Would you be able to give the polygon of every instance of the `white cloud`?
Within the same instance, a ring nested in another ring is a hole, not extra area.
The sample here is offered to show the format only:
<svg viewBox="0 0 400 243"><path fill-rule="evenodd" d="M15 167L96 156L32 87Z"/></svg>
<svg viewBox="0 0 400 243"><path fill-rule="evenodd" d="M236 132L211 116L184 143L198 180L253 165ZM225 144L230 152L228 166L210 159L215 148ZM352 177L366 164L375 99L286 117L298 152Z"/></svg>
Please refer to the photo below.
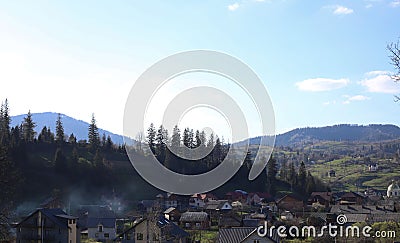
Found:
<svg viewBox="0 0 400 243"><path fill-rule="evenodd" d="M365 73L365 75L370 77L373 76L384 75L388 75L392 74L388 71L376 70L377 71L372 71Z"/></svg>
<svg viewBox="0 0 400 243"><path fill-rule="evenodd" d="M390 5L392 7L399 7L400 5L400 0L395 0L391 2Z"/></svg>
<svg viewBox="0 0 400 243"><path fill-rule="evenodd" d="M345 6L338 5L334 7L333 14L338 15L346 15L351 14L355 11L353 9L345 7Z"/></svg>
<svg viewBox="0 0 400 243"><path fill-rule="evenodd" d="M316 78L312 79L307 79L303 81L299 82L296 83L296 87L297 86L299 90L306 91L318 92L319 91L327 91L337 89L344 87L349 83L349 79L337 79L319 78Z"/></svg>
<svg viewBox="0 0 400 243"><path fill-rule="evenodd" d="M374 6L372 4L368 4L364 7L366 8L370 8Z"/></svg>
<svg viewBox="0 0 400 243"><path fill-rule="evenodd" d="M357 95L351 96L345 95L347 96L343 96L347 98L344 102L341 103L345 104L349 104L354 101L363 101L368 100L371 98L363 95Z"/></svg>
<svg viewBox="0 0 400 243"><path fill-rule="evenodd" d="M393 94L400 93L400 85L395 83L388 74L390 74L389 72L385 71L372 71L374 72L370 72L366 73L367 78L361 81L360 84L365 87L366 87L369 92L380 93L386 93Z"/></svg>
<svg viewBox="0 0 400 243"><path fill-rule="evenodd" d="M228 4L228 8L230 11L234 11L238 9L240 5L238 5L240 4L236 2L236 3L229 5Z"/></svg>

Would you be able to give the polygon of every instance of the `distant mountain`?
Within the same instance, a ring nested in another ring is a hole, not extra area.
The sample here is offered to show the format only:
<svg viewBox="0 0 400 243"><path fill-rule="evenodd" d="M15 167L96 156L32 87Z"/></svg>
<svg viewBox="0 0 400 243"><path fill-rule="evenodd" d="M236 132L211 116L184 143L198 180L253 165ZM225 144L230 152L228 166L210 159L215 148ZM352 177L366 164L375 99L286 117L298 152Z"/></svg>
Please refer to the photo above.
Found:
<svg viewBox="0 0 400 243"><path fill-rule="evenodd" d="M318 141L350 141L373 142L377 142L386 140L399 139L400 137L400 127L393 125L386 125L376 124L364 126L362 125L356 125L342 124L332 126L320 127L298 128L276 136L276 145L291 146L305 142ZM259 144L261 140L261 137L250 138L250 144Z"/></svg>
<svg viewBox="0 0 400 243"><path fill-rule="evenodd" d="M373 142L396 139L400 139L400 128L395 125L383 125L379 124L367 125L356 125L342 124L333 126L298 128L276 136L276 146L292 146L306 142L329 141L350 141ZM75 119L61 113L65 132L68 136L72 133L80 140L87 139L88 128L89 124L83 121ZM58 113L47 112L43 113L32 113L33 119L36 124L35 132L39 133L44 126L50 127L53 132L55 131L55 125ZM98 129L101 137L103 133L107 136L110 135L114 143L119 144L123 144L123 136L106 131L108 130ZM12 117L12 127L21 124L26 114ZM261 140L261 137L250 138L250 144L259 144ZM240 145L244 142L240 142L236 144Z"/></svg>
<svg viewBox="0 0 400 243"><path fill-rule="evenodd" d="M76 136L78 140L88 139L88 129L89 123L73 118L63 114L61 114L65 134L68 136L72 133ZM38 135L44 126L50 127L53 133L55 130L55 126L58 114L59 113L48 112L43 113L32 113L32 118L36 125L35 131L36 131ZM101 137L103 133L107 136L110 135L112 141L116 144L123 144L123 136L116 134L110 132L99 128L99 133ZM26 114L22 115L14 116L10 119L12 119L11 125L14 126L21 124Z"/></svg>

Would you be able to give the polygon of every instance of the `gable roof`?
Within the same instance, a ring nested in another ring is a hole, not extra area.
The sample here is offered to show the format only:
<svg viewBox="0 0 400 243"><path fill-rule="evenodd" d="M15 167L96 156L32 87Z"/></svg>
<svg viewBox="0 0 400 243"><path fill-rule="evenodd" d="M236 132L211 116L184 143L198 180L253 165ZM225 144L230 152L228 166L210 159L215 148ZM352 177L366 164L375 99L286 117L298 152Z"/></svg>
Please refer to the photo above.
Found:
<svg viewBox="0 0 400 243"><path fill-rule="evenodd" d="M77 217L70 216L65 213L62 209L58 208L54 208L50 209L46 208L40 208L38 209L37 209L20 222L16 225L21 225L27 220L40 211L43 215L57 225L62 228L64 228L68 227L68 221L64 219L76 219Z"/></svg>
<svg viewBox="0 0 400 243"><path fill-rule="evenodd" d="M341 198L351 197L355 197L364 198L367 197L361 193L357 192L349 191L351 192L347 192L342 195Z"/></svg>
<svg viewBox="0 0 400 243"><path fill-rule="evenodd" d="M219 232L218 241L220 243L238 243L242 242L252 235L257 233L257 227L236 227L238 228L232 227L234 228L221 228ZM279 237L276 230L274 230L272 238L268 236L268 239L274 242L279 242Z"/></svg>
<svg viewBox="0 0 400 243"><path fill-rule="evenodd" d="M158 228L162 228L169 227L168 229L168 233L173 236L174 236L175 239L184 238L189 236L189 233L182 229L177 225L171 221L162 216L160 216L156 224ZM142 218L140 218L134 222L133 226L130 227L122 233L117 236L116 239L120 238L121 237L128 232L130 232L143 222L144 222L148 219Z"/></svg>
<svg viewBox="0 0 400 243"><path fill-rule="evenodd" d="M174 237L179 239L180 238L188 237L189 235L189 233L182 229L174 223L166 218L161 216L159 219L158 223L157 221L157 226L160 228L168 227L168 232L169 234L174 236Z"/></svg>
<svg viewBox="0 0 400 243"><path fill-rule="evenodd" d="M80 214L79 223L82 228L97 228L99 224L106 228L115 228L116 218L116 216L114 212L110 207L101 205L86 205L81 207L80 211L79 209Z"/></svg>
<svg viewBox="0 0 400 243"><path fill-rule="evenodd" d="M332 197L332 193L330 192L312 192L310 198L319 197L320 197L326 201L331 201Z"/></svg>
<svg viewBox="0 0 400 243"><path fill-rule="evenodd" d="M389 206L373 206L353 205L333 205L330 210L330 213L342 213L363 214L381 214L394 213L394 208Z"/></svg>
<svg viewBox="0 0 400 243"><path fill-rule="evenodd" d="M304 201L293 194L286 194L286 195L276 201L276 203L280 203L282 201L286 199L290 199L291 198L297 201L299 201L303 202Z"/></svg>
<svg viewBox="0 0 400 243"><path fill-rule="evenodd" d="M236 228L221 228L219 231L218 242L221 243L231 243L235 242L240 243L256 229L255 227L240 227Z"/></svg>
<svg viewBox="0 0 400 243"><path fill-rule="evenodd" d="M208 210L216 210L223 209L223 206L227 203L228 203L230 207L231 206L228 201L229 200L211 200L207 202L206 207L205 209Z"/></svg>
<svg viewBox="0 0 400 243"><path fill-rule="evenodd" d="M207 221L208 219L208 214L204 212L186 212L182 214L181 215L180 221L183 222L200 222Z"/></svg>

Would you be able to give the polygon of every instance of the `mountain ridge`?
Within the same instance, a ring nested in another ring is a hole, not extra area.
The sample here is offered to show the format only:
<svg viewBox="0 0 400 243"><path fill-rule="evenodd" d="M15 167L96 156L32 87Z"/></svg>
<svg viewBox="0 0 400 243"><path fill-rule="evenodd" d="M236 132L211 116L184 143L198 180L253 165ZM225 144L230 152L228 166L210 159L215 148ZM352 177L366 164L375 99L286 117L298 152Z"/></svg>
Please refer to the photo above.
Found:
<svg viewBox="0 0 400 243"><path fill-rule="evenodd" d="M340 124L330 126L297 128L281 134L276 135L275 146L294 146L305 142L326 141L355 141L376 142L388 140L399 139L400 137L400 127L392 124L371 124L367 125L347 124ZM65 133L68 137L72 132L76 136L78 140L83 140L87 139L89 123L79 120L67 115L60 113L62 118ZM42 113L32 113L32 119L36 124L35 131L39 134L43 126L50 127L53 133L58 113L52 112L44 112ZM99 128L100 137L104 133L107 137L109 134L114 143L119 144L123 144L123 136L121 135L110 132L104 129ZM21 124L26 114L16 115L11 117L11 125L14 126ZM261 140L261 136L249 138L251 144L259 144ZM239 145L245 143L242 141L234 144Z"/></svg>
<svg viewBox="0 0 400 243"><path fill-rule="evenodd" d="M44 126L49 127L53 133L55 132L56 122L58 114L60 113L64 129L64 132L68 137L72 132L77 139L78 140L88 140L88 129L89 123L86 122L61 113L49 112L44 112L40 113L32 113L32 118L36 125L35 130L38 135ZM99 135L102 136L104 132L104 134L111 137L112 141L117 144L123 144L123 136L118 134L113 133L104 129L99 128ZM22 115L12 116L11 119L11 126L15 127L16 126L21 124L26 114L20 114Z"/></svg>

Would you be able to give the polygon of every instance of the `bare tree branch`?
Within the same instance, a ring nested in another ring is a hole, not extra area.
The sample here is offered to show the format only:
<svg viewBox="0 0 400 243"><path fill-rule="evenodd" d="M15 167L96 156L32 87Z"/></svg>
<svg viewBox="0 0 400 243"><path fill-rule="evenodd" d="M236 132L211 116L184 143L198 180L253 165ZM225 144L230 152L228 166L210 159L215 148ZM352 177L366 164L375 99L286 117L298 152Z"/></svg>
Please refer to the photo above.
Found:
<svg viewBox="0 0 400 243"><path fill-rule="evenodd" d="M396 72L394 74L390 75L391 79L392 79L396 82L400 82L400 40L398 40L397 43L392 43L386 46L389 52L389 57L391 61L391 63L395 68ZM400 96L399 95L395 95L395 100L396 102L400 100Z"/></svg>

